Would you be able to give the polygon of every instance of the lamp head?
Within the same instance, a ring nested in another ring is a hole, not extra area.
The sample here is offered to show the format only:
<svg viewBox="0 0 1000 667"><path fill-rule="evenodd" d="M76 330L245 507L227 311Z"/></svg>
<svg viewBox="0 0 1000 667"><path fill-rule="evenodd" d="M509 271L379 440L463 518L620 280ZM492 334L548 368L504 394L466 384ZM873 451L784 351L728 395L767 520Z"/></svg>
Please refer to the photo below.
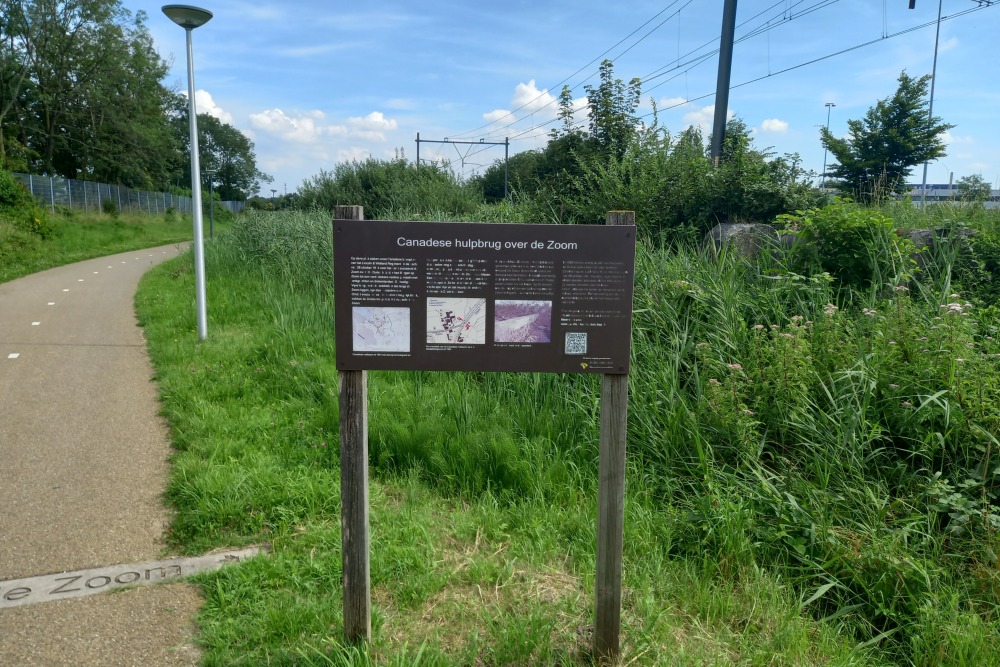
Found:
<svg viewBox="0 0 1000 667"><path fill-rule="evenodd" d="M204 9L188 5L164 5L162 8L163 13L174 22L187 30L191 30L200 27L209 21L213 16L212 12Z"/></svg>

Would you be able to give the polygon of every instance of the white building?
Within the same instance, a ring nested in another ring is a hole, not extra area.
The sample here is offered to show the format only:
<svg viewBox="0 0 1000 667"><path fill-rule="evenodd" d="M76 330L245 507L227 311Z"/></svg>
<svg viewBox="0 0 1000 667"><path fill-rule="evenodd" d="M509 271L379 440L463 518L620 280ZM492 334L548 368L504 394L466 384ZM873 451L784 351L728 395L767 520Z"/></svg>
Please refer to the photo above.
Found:
<svg viewBox="0 0 1000 667"><path fill-rule="evenodd" d="M951 201L958 201L960 194L958 188L953 184L927 184L926 189L926 203L939 203ZM910 198L915 202L921 201L923 191L920 183L914 184L907 184ZM993 189L989 198L985 203L985 207L992 209L1000 208L1000 190Z"/></svg>

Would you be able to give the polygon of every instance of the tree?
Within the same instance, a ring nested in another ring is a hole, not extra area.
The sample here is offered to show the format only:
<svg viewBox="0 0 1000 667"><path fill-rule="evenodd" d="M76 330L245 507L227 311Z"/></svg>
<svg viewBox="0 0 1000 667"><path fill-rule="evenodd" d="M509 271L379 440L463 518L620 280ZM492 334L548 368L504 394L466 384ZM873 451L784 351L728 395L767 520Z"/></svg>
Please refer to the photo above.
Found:
<svg viewBox="0 0 1000 667"><path fill-rule="evenodd" d="M991 184L984 179L979 175L971 175L960 178L957 183L957 187L959 195L959 199L964 202L975 204L983 204L992 194Z"/></svg>
<svg viewBox="0 0 1000 667"><path fill-rule="evenodd" d="M199 160L206 186L208 181L204 174L205 170L215 170L215 190L225 200L245 200L258 192L262 183L269 183L273 180L271 176L260 171L257 166L253 142L236 128L208 114L198 114ZM185 185L191 183L188 102L178 95L173 102L172 121L176 139L183 148L183 163L179 176L178 184Z"/></svg>
<svg viewBox="0 0 1000 667"><path fill-rule="evenodd" d="M597 88L589 85L585 88L589 105L590 133L602 152L617 157L621 157L632 140L641 121L634 115L640 101L641 91L641 82L639 78L633 78L627 85L620 79L614 79L612 60L604 60L599 69L600 83Z"/></svg>
<svg viewBox="0 0 1000 667"><path fill-rule="evenodd" d="M930 80L929 74L915 79L903 72L898 77L899 87L893 96L879 101L867 113L863 119L848 121L849 135L845 138L837 138L826 128L821 128L821 142L837 162L828 169L827 175L839 179L835 186L862 202L878 202L893 193L901 193L913 166L944 156L946 152L942 136L952 125L943 123L939 117L931 117L925 100Z"/></svg>
<svg viewBox="0 0 1000 667"><path fill-rule="evenodd" d="M0 160L37 172L110 181L139 187L163 186L174 168L178 147L173 144L165 112L170 95L161 82L168 70L154 49L142 11L133 16L118 0L0 0Z"/></svg>

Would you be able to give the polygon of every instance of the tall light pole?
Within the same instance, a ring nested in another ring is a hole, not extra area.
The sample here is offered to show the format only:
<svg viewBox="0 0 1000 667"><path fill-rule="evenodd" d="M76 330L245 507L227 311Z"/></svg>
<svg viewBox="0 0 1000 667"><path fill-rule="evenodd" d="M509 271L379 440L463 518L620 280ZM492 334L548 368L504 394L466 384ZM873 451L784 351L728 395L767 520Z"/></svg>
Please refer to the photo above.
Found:
<svg viewBox="0 0 1000 667"><path fill-rule="evenodd" d="M213 169L206 169L204 173L209 177L210 189L210 239L214 239L214 176L217 172Z"/></svg>
<svg viewBox="0 0 1000 667"><path fill-rule="evenodd" d="M189 126L191 153L191 172L193 213L197 324L199 341L207 338L207 316L205 292L203 222L196 105L195 92L192 31L208 22L214 16L210 11L189 5L166 5L162 7L163 13L174 22L186 30L188 82L189 114Z"/></svg>
<svg viewBox="0 0 1000 667"><path fill-rule="evenodd" d="M825 188L825 182L827 158L827 148L824 142L824 148L823 171L821 181L821 188ZM827 133L829 133L830 119L832 108L836 106L836 103L829 102L825 104L828 110L828 117L826 127Z"/></svg>
<svg viewBox="0 0 1000 667"><path fill-rule="evenodd" d="M933 105L936 77L936 68L939 40L943 0L939 0L939 4L936 28L935 42L933 60L929 98L928 123L929 125L933 123ZM927 179L928 161L925 161L923 167L922 189L921 196L921 206L923 209L926 205ZM913 8L912 1L909 8Z"/></svg>

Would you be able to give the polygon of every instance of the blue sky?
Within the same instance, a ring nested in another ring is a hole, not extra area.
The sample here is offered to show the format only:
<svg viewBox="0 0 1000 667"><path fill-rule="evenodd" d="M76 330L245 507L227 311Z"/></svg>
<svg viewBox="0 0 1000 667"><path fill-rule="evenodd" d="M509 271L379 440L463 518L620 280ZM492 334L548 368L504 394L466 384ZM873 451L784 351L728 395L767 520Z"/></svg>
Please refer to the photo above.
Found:
<svg viewBox="0 0 1000 667"><path fill-rule="evenodd" d="M619 79L643 78L643 114L651 111L650 97L657 101L661 125L676 133L695 123L710 129L713 112L723 0L596 2L589 0L512 0L506 3L433 0L238 2L234 0L206 0L201 6L215 13L212 21L194 32L198 112L214 114L249 135L255 143L260 167L275 178L264 190L295 191L304 179L351 158L392 158L400 148L411 161L415 156L415 139L511 140L511 152L542 147L557 109L554 100L564 82L572 86L579 105L585 104L583 85L595 82L601 58L612 58ZM917 76L931 73L938 2L919 0L911 11L904 0L743 0L739 3L729 110L755 131L755 145L780 154L798 152L807 169L822 170L823 150L818 137L831 101L830 129L845 135L847 119L861 118L872 104L894 93L901 70ZM929 166L929 183L977 173L1000 188L1000 3L978 10L979 0L944 0L933 112L955 126L948 134L948 155ZM128 10L146 12L157 50L172 65L167 85L186 92L185 33L161 13L162 2L123 0ZM448 159L455 170L470 175L503 156L503 150L421 144L421 158ZM918 166L909 180L920 182Z"/></svg>

